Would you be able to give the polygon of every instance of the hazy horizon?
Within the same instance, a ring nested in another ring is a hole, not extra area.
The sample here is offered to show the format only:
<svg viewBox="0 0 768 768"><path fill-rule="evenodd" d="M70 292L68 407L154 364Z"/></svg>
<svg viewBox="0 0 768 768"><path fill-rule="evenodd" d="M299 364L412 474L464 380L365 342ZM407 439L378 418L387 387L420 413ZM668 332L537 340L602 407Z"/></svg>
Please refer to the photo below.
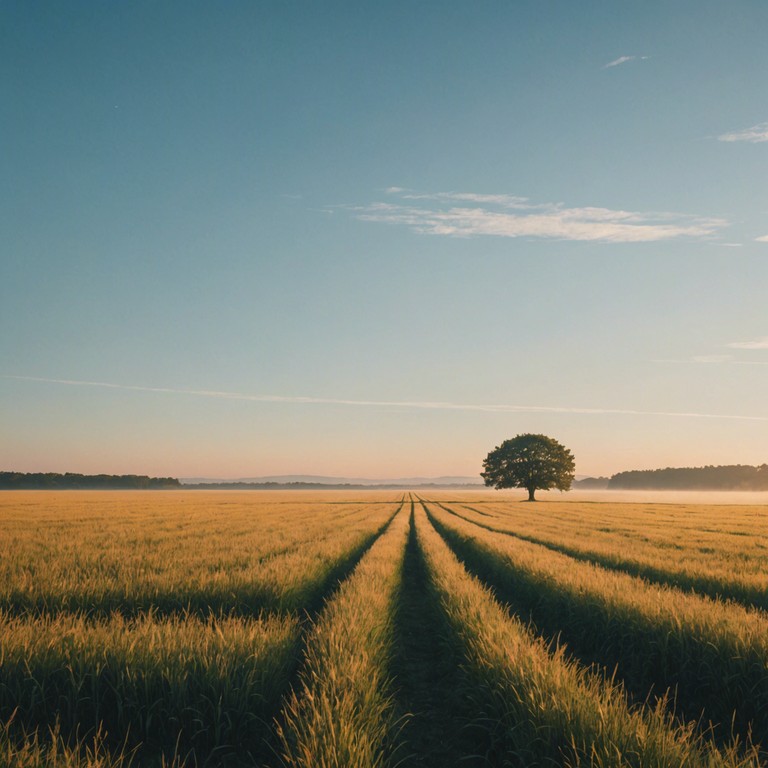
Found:
<svg viewBox="0 0 768 768"><path fill-rule="evenodd" d="M94 4L75 0L55 9L13 1L0 9L0 105L4 146L0 190L4 251L0 266L0 469L188 477L236 477L307 474L351 477L477 476L489 450L524 431L551 435L573 451L578 475L609 476L621 470L768 462L766 383L768 372L768 214L763 187L768 171L768 107L764 104L768 7L747 1L614 4L522 3L253 4Z"/></svg>

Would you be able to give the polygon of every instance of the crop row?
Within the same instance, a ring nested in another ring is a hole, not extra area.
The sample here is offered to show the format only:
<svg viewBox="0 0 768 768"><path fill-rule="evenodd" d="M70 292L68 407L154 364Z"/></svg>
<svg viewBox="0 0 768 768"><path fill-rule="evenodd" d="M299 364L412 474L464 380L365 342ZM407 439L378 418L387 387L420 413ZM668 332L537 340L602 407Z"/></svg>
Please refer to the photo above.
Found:
<svg viewBox="0 0 768 768"><path fill-rule="evenodd" d="M759 765L758 753L724 737L717 747L693 724L673 718L664 700L642 703L660 668L668 680L676 663L700 665L683 671L724 696L722 710L707 709L707 715L730 723L729 701L739 694L755 708L763 707L760 661L751 660L756 693L744 688L744 659L755 650L759 631L768 639L762 614L646 583L480 527L436 504L388 504L369 547L356 566L351 558L337 590L326 581L323 606L311 621L292 614L249 616L151 612L105 615L0 612L0 717L11 725L0 729L0 766L56 768L126 768L132 757L138 764L314 766L325 768L393 768L397 765L446 765L663 766L730 768ZM421 608L425 626L417 659L434 672L404 680L414 666L400 662L405 635L421 617L402 618L407 601ZM455 741L457 753L412 754L421 745L432 745L449 733L472 735ZM640 699L630 704L624 688L584 661L612 665L615 656L618 672ZM424 714L413 710L434 701L421 687L443 675L438 694L450 700ZM679 684L687 706L702 707L701 692L684 678ZM560 631L582 658L578 660L546 638ZM734 723L744 732L749 711L741 709ZM496 598L489 585L521 615L520 619ZM705 629L714 648L704 653ZM429 722L444 713L449 723ZM530 612L537 628L524 621Z"/></svg>
<svg viewBox="0 0 768 768"><path fill-rule="evenodd" d="M422 586L442 611L445 642L454 645L460 658L453 695L464 700L454 728L485 730L484 758L488 764L544 764L610 766L723 766L754 765L754 759L734 747L720 751L694 734L693 727L676 725L663 707L629 707L623 690L566 658L563 649L554 652L523 623L509 615L488 590L461 565L429 522L422 508L413 515L420 555L426 565L427 580ZM408 529L405 513L400 514L322 613L308 642L300 683L287 700L279 721L281 753L285 766L382 767L395 764L402 753L394 699L400 694L401 684L387 675L396 635L393 624ZM477 758L467 754L456 757L456 763Z"/></svg>
<svg viewBox="0 0 768 768"><path fill-rule="evenodd" d="M578 526L572 520L566 525L559 526L534 514L524 518L520 513L501 516L492 516L477 508L464 505L447 506L437 503L446 510L492 532L514 536L522 540L541 545L571 557L652 581L693 591L714 598L727 599L763 609L768 609L768 576L764 569L764 554L747 558L744 553L718 552L709 546L691 551L690 545L670 545L669 539L664 540L668 546L664 547L654 540L643 542L616 535L599 537L585 527L583 518L577 517Z"/></svg>
<svg viewBox="0 0 768 768"><path fill-rule="evenodd" d="M717 736L724 740L730 727L743 736L751 732L757 743L768 739L768 620L764 613L654 584L588 563L580 562L544 547L509 536L501 536L435 506L430 506L430 517L439 531L473 571L490 583L518 614L530 617L541 632L565 642L581 659L614 671L639 700L675 688L677 709L688 718L726 724Z"/></svg>
<svg viewBox="0 0 768 768"><path fill-rule="evenodd" d="M386 763L394 747L395 728L392 684L388 674L394 639L393 621L401 578L409 518L408 511L404 508L323 611L308 638L299 685L288 698L282 710L278 731L285 765L312 768L316 766L380 766Z"/></svg>
<svg viewBox="0 0 768 768"><path fill-rule="evenodd" d="M518 504L508 501L475 501L462 500L450 503L451 508L459 506L521 530L538 530L569 537L578 532L587 540L629 546L647 551L672 551L700 561L707 566L719 566L721 557L729 559L735 556L748 571L757 570L768 543L768 523L763 506L748 506L603 503L542 501L532 510L526 511Z"/></svg>
<svg viewBox="0 0 768 768"><path fill-rule="evenodd" d="M622 689L567 657L563 649L555 650L500 605L489 591L459 563L420 508L414 517L420 554L426 565L427 583L422 584L442 612L447 643L455 645L460 658L454 695L464 701L456 709L464 714L453 724L456 729L486 730L484 753L489 764L543 764L610 766L721 766L756 765L757 755L732 745L719 750L696 734L693 726L676 724L660 702L656 707L629 705ZM323 613L309 642L300 684L284 706L279 734L286 766L391 766L400 752L398 729L394 727L393 698L401 695L402 685L385 674L395 637L392 624L407 535L403 513L376 544ZM477 758L463 754L457 761Z"/></svg>
<svg viewBox="0 0 768 768"><path fill-rule="evenodd" d="M156 758L195 765L214 754L217 762L235 757L241 763L263 760L275 734L270 724L300 660L305 623L293 612L253 617L232 612L235 595L221 595L227 612L189 611L167 613L153 609L136 613L64 611L34 613L0 610L0 722L10 724L0 731L0 766L4 755L9 765L76 765L81 758L92 764L117 765L138 749L141 765ZM284 583L303 587L288 593L295 608L314 609L347 574L402 506L390 503L373 507L367 519L356 509L357 521L343 511L325 526L341 521L350 526L304 546L298 572L282 574ZM298 562L278 556L274 572ZM271 567L269 560L263 562L261 575ZM315 515L332 516L315 508Z"/></svg>
<svg viewBox="0 0 768 768"><path fill-rule="evenodd" d="M735 560L745 573L759 572L768 541L768 523L763 506L747 506L653 504L563 503L545 501L528 513L520 505L508 502L461 504L466 508L488 515L496 522L513 526L521 531L538 531L571 539L576 533L585 540L624 547L650 555L655 552L675 553L702 567L719 569L726 563L732 566Z"/></svg>
<svg viewBox="0 0 768 768"><path fill-rule="evenodd" d="M2 682L0 686L0 718L26 731L59 727L61 732L86 736L102 731L113 737L129 738L131 747L141 744L145 751L173 753L177 746L203 754L228 748L236 741L251 749L265 736L264 722L274 712L298 658L299 622L292 617L200 619L196 617L158 617L147 615L128 620L119 615L95 623L77 615L63 614L30 619L2 616Z"/></svg>
<svg viewBox="0 0 768 768"><path fill-rule="evenodd" d="M670 530L684 530L686 540L695 540L713 534L718 541L731 536L755 537L765 540L768 536L768 523L764 504L680 503L667 501L663 502L586 501L556 500L558 495L551 495L528 514L573 524L575 518L586 520L594 530L606 522L613 529L642 534L646 532L662 540L668 537ZM503 516L513 514L526 515L514 495L488 495L452 494L451 504L460 503ZM445 497L437 494L430 499L445 501Z"/></svg>
<svg viewBox="0 0 768 768"><path fill-rule="evenodd" d="M117 611L129 616L143 611L251 614L264 610L293 610L316 605L327 584L343 575L348 563L358 557L385 526L398 506L391 502L387 504L326 509L321 505L294 512L277 507L277 513L251 505L249 515L236 516L230 521L214 517L192 529L176 509L164 517L159 513L142 527L143 545L138 538L138 522L129 520L109 542L102 541L102 528L118 527L104 510L95 535L78 539L77 528L58 538L54 530L27 525L23 535L3 534L11 555L0 560L0 607L10 612L38 614L65 611L85 612L100 617ZM184 527L176 539L169 531L183 523Z"/></svg>
<svg viewBox="0 0 768 768"><path fill-rule="evenodd" d="M566 658L562 649L552 652L546 643L500 605L486 586L467 572L420 510L416 518L417 532L430 575L430 586L443 608L452 637L464 653L465 692L475 706L477 719L489 724L496 745L492 764L536 764L608 766L707 766L753 764L750 757L741 758L735 749L719 752L692 734L691 728L675 726L662 708L629 708L622 690Z"/></svg>

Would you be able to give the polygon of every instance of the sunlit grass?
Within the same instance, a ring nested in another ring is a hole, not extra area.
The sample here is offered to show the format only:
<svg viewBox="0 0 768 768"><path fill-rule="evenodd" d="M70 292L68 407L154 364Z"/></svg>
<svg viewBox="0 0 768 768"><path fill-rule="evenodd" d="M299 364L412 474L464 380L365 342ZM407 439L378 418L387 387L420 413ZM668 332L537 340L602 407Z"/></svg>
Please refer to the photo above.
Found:
<svg viewBox="0 0 768 768"><path fill-rule="evenodd" d="M4 722L14 716L16 724L28 730L59 725L64 733L78 731L83 737L102 731L112 736L129 734L130 746L155 747L158 751L172 752L178 740L186 750L207 754L213 750L232 750L235 743L252 745L265 735L264 723L276 708L298 658L299 622L295 617L272 617L261 620L231 617L201 619L195 616L156 617L152 613L127 620L119 614L96 622L74 613L33 618L0 615L0 657L2 661L2 684L0 688L0 717Z"/></svg>
<svg viewBox="0 0 768 768"><path fill-rule="evenodd" d="M92 739L76 741L63 738L58 727L54 727L41 736L40 731L35 731L30 734L21 735L12 732L13 723L0 725L0 768L130 768L138 764L134 754L123 748L113 751L106 748L99 733ZM175 768L179 764L173 759L169 762L162 762L170 768Z"/></svg>
<svg viewBox="0 0 768 768"><path fill-rule="evenodd" d="M320 598L326 578L343 566L349 552L364 548L397 508L391 503L360 503L354 504L261 502L251 493L111 493L33 494L0 494L0 551L8 553L0 559L0 607L22 612L80 611L98 615L118 611L128 614L144 611L217 613L234 611L249 614L263 610L297 610ZM27 500L14 507L13 496Z"/></svg>
<svg viewBox="0 0 768 768"><path fill-rule="evenodd" d="M303 496L273 499L251 494L113 493L0 495L0 561L0 661L0 722L6 723L0 750L13 765L112 765L134 758L141 764L257 763L271 753L272 722L302 656L302 626L380 533L399 508L395 493L350 505L334 496L321 501Z"/></svg>
<svg viewBox="0 0 768 768"><path fill-rule="evenodd" d="M437 745L440 734L461 732L455 764L638 766L732 766L757 764L745 744L752 723L755 742L768 741L768 613L700 596L680 585L760 583L760 553L768 544L766 509L654 505L517 504L480 498L427 504L439 534L417 504L418 537L409 539L411 505L398 493L179 492L0 493L0 766L53 768L246 765L381 768L430 760L430 755L407 755L408 745ZM443 665L420 653L418 663L435 666L402 682L412 665L392 662L407 645L395 618L410 594L429 616L436 648L449 650ZM447 668L457 676L441 691L449 723L434 729L429 712L418 712L427 680L441 680ZM410 562L419 563L406 583L402 578L407 540ZM660 694L676 684L677 706L674 713ZM405 734L397 717L416 712ZM637 577L641 569L656 569L654 582ZM452 548L485 583L466 573ZM488 585L511 606L500 605Z"/></svg>
<svg viewBox="0 0 768 768"><path fill-rule="evenodd" d="M286 702L278 726L284 765L310 768L371 768L388 765L396 730L393 713L392 688L387 672L392 650L395 603L401 578L411 506L401 511L385 534L377 541L320 616L309 636L299 685Z"/></svg>
<svg viewBox="0 0 768 768"><path fill-rule="evenodd" d="M768 605L768 573L764 567L768 551L768 510L764 507L719 507L699 505L632 505L540 503L533 508L522 505L475 502L449 505L453 511L491 530L508 533L530 541L541 543L573 556L656 581L694 590L710 596L728 598L766 609Z"/></svg>
<svg viewBox="0 0 768 768"><path fill-rule="evenodd" d="M459 554L482 576L499 587L521 615L531 616L537 625L551 636L558 636L580 655L598 662L615 671L642 701L653 689L658 695L673 687L678 705L690 719L702 716L722 724L719 736L726 736L732 725L745 736L751 731L758 742L768 738L768 615L733 603L724 603L577 560L537 544L494 533L449 513L436 505L428 505L436 525Z"/></svg>
<svg viewBox="0 0 768 768"><path fill-rule="evenodd" d="M416 516L418 537L426 559L435 595L442 605L450 631L466 657L466 692L476 705L478 723L486 723L497 743L497 759L505 763L607 766L692 766L755 765L755 757L740 757L736 750L722 754L696 737L691 727L675 726L661 707L630 710L622 691L566 659L562 650L553 652L522 623L509 615L482 583L468 574L427 520L421 509Z"/></svg>

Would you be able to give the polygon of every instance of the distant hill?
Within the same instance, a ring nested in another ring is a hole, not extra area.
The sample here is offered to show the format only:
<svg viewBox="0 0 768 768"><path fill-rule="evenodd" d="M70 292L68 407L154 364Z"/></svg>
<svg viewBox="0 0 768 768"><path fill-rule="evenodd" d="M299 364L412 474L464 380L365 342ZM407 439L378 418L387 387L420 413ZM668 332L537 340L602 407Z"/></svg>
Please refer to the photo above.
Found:
<svg viewBox="0 0 768 768"><path fill-rule="evenodd" d="M602 477L583 477L579 479L575 479L572 484L572 488L575 490L599 490L608 488L610 482L610 478L600 476Z"/></svg>
<svg viewBox="0 0 768 768"><path fill-rule="evenodd" d="M737 465L710 466L691 468L668 468L652 470L640 470L620 472L611 477L607 487L612 490L729 490L761 491L768 490L768 463L759 466Z"/></svg>

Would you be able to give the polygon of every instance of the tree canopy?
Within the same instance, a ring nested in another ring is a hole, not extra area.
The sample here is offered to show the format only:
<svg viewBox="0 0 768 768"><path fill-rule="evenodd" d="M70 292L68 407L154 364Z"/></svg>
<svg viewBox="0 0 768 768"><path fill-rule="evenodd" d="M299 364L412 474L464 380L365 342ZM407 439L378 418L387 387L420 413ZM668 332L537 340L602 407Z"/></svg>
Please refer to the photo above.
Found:
<svg viewBox="0 0 768 768"><path fill-rule="evenodd" d="M556 440L541 434L525 433L505 441L489 453L483 462L484 470L481 474L486 486L493 486L498 489L507 488L525 488L529 494L528 501L535 501L535 491L554 488L564 491L570 488L574 477L575 461L572 453Z"/></svg>

